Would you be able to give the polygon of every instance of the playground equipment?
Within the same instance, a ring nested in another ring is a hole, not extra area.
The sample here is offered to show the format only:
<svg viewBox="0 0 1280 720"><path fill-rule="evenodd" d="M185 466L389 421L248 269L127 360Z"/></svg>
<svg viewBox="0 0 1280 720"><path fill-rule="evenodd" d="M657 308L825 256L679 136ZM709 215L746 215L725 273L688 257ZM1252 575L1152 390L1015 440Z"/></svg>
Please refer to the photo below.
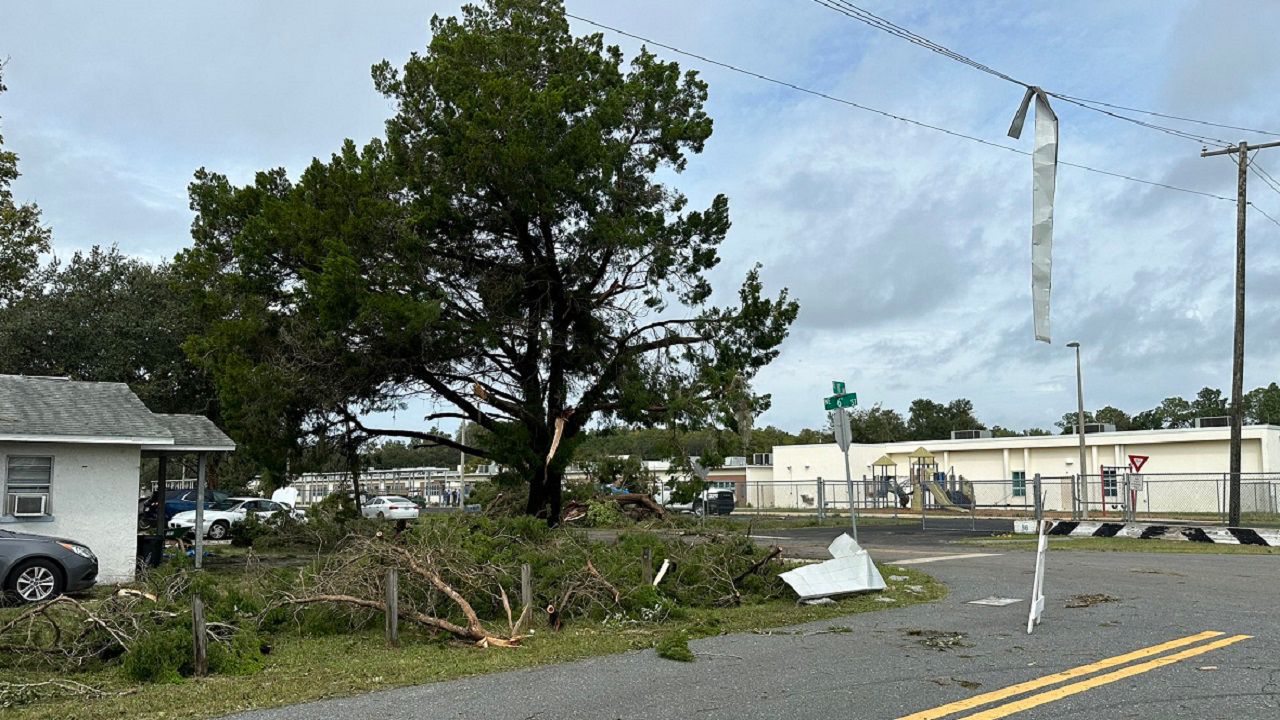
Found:
<svg viewBox="0 0 1280 720"><path fill-rule="evenodd" d="M909 454L909 474L911 485L915 491L912 495L911 502L912 511L923 512L924 506L924 491L927 482L930 482L937 470L936 457L922 446Z"/></svg>
<svg viewBox="0 0 1280 720"><path fill-rule="evenodd" d="M922 446L910 453L912 486L920 490L912 496L912 506L914 510L923 511L926 501L944 509L958 512L971 513L975 505L975 494L972 484L939 471L935 456Z"/></svg>
<svg viewBox="0 0 1280 720"><path fill-rule="evenodd" d="M909 506L911 493L902 487L897 480L897 463L887 454L877 459L872 465L872 483L864 496L873 503L873 507L894 506L905 508ZM896 497L896 504L889 500L890 492Z"/></svg>

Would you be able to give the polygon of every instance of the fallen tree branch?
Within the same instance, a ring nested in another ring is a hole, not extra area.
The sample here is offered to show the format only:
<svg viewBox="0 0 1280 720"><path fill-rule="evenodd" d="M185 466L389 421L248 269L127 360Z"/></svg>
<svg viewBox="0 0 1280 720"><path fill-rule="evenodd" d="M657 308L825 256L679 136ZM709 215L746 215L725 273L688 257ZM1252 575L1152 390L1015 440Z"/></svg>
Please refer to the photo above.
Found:
<svg viewBox="0 0 1280 720"><path fill-rule="evenodd" d="M621 594L618 589L603 576L594 566L589 557L586 564L586 570L593 576L606 588L612 593L615 605L620 603Z"/></svg>
<svg viewBox="0 0 1280 720"><path fill-rule="evenodd" d="M740 574L733 578L732 582L735 586L748 576L758 571L769 562L782 554L782 547L774 545L768 555L752 564L749 568Z"/></svg>
<svg viewBox="0 0 1280 720"><path fill-rule="evenodd" d="M516 647L520 638L501 638L490 635L481 628L478 632L458 625L443 619L406 609L399 612L399 616L436 630L443 631L461 639L471 641L482 647ZM288 597L280 600L279 605L303 605L324 603L333 604L346 604L386 612L386 604L380 601L340 594L324 594L302 597Z"/></svg>

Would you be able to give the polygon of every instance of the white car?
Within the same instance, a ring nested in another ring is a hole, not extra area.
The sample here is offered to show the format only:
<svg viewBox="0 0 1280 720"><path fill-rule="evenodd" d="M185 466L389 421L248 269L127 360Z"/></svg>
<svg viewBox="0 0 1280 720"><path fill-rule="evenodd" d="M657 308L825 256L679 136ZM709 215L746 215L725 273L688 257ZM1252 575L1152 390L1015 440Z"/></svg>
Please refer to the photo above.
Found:
<svg viewBox="0 0 1280 720"><path fill-rule="evenodd" d="M401 496L376 496L367 501L361 508L362 515L367 518L402 520L410 520L418 518L419 510L414 502Z"/></svg>
<svg viewBox="0 0 1280 720"><path fill-rule="evenodd" d="M279 513L293 514L292 508L282 503L258 498L238 497L225 500L206 508L203 514L204 536L212 540L221 540L228 537L232 525L244 521L251 512L263 520L272 517ZM169 524L169 529L180 530L192 530L196 524L195 511L185 511L174 515Z"/></svg>

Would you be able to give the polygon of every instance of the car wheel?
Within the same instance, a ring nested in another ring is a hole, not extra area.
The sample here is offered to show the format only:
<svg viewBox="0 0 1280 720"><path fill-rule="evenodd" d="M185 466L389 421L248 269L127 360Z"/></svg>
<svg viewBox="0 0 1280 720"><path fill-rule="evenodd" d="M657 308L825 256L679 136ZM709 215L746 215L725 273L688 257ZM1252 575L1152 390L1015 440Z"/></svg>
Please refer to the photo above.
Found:
<svg viewBox="0 0 1280 720"><path fill-rule="evenodd" d="M226 538L229 532L229 524L224 521L215 521L207 533L208 538L214 540L221 540Z"/></svg>
<svg viewBox="0 0 1280 720"><path fill-rule="evenodd" d="M6 589L23 602L33 603L44 601L62 594L66 587L61 568L52 561L44 559L34 559L18 565L10 576Z"/></svg>
<svg viewBox="0 0 1280 720"><path fill-rule="evenodd" d="M377 519L381 520L385 520L385 514L381 511L380 510L377 514Z"/></svg>

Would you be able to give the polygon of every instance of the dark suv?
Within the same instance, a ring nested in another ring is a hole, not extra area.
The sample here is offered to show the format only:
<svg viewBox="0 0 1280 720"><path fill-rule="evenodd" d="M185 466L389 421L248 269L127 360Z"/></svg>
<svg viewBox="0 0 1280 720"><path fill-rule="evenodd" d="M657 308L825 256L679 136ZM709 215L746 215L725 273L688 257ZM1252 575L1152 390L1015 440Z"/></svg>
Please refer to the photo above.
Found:
<svg viewBox="0 0 1280 720"><path fill-rule="evenodd" d="M197 490L193 489L173 489L166 492L164 518L166 525L176 513L195 510ZM155 526L157 503L157 493L153 491L150 495L139 500L139 521L144 526ZM229 496L225 493L207 489L205 499L206 509L210 509L216 503L227 500Z"/></svg>
<svg viewBox="0 0 1280 720"><path fill-rule="evenodd" d="M87 546L71 540L0 530L0 580L5 593L23 602L41 602L66 592L84 590L94 585L98 572L98 559Z"/></svg>

